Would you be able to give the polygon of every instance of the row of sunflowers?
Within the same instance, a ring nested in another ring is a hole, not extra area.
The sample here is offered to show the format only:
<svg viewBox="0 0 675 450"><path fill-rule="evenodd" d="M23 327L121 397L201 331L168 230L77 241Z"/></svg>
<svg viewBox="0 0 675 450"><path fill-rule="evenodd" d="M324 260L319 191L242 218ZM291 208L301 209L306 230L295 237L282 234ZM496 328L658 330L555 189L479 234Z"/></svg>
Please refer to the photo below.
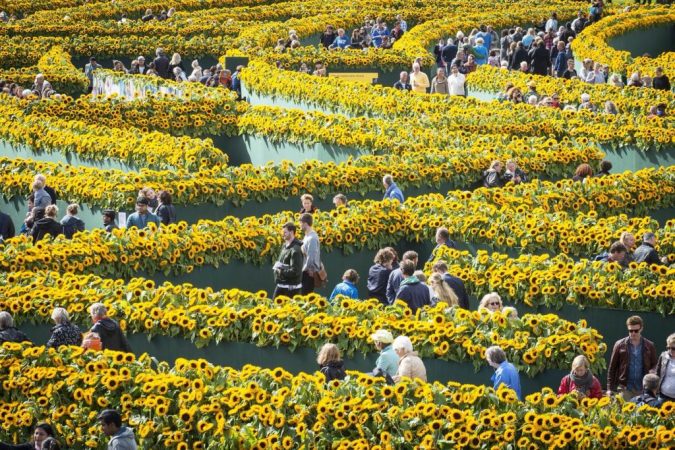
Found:
<svg viewBox="0 0 675 450"><path fill-rule="evenodd" d="M419 312L415 316L402 302L384 308L376 299L363 301L340 298L333 304L315 294L291 299L281 297L271 300L263 290L255 294L235 289L219 291L194 288L190 285L173 285L167 282L157 288L151 280L134 279L127 283L97 277L53 272L19 272L0 274L0 310L11 311L17 321L47 324L54 306L66 307L76 323L88 323L88 308L92 302L100 301L106 304L112 317L118 318L127 332L182 337L190 340L200 347L213 343L228 342L249 342L261 347L317 348L327 341L335 342L346 356L351 357L355 354L368 355L374 351L370 337L378 328L409 336L420 356L458 362L472 363L477 370L485 364L485 350L492 345L501 345L512 363L530 377L549 369L566 369L578 353L586 355L597 373L605 368L604 354L607 349L600 334L582 321L576 323L564 320L553 314L529 314L513 319L502 313L491 314L485 310L472 312L442 304ZM40 294L35 296L33 290L36 284L41 286Z"/></svg>
<svg viewBox="0 0 675 450"><path fill-rule="evenodd" d="M445 130L469 130L473 133L501 133L534 136L550 136L589 139L593 142L612 145L616 147L631 146L643 149L669 147L675 137L671 127L666 126L672 119L648 119L643 115L620 114L616 115L598 114L587 111L563 111L552 108L536 108L529 105L493 102L488 104L471 98L425 95L379 86L374 86L346 81L339 78L324 78L286 71L281 71L264 62L254 60L242 74L242 79L250 92L300 102L307 105L354 116L376 116L395 121L410 118L419 119L418 115L424 112L424 125ZM638 109L643 103L638 93L631 103ZM593 95L593 87L588 90Z"/></svg>
<svg viewBox="0 0 675 450"><path fill-rule="evenodd" d="M576 57L582 59L587 58L608 65L611 71L629 76L635 72L652 76L656 67L662 67L667 74L672 74L675 70L675 62L667 52L662 55L651 57L632 57L629 51L614 49L609 42L612 38L634 31L672 24L675 19L675 10L669 6L657 6L655 7L644 7L612 16L589 26L573 42L572 47Z"/></svg>
<svg viewBox="0 0 675 450"><path fill-rule="evenodd" d="M449 268L449 272L462 279L470 291L478 297L493 291L501 292L503 298L515 303L522 302L529 306L545 306L558 309L568 304L580 307L606 307L634 311L657 311L664 315L672 315L675 311L675 269L666 266L632 262L627 270L616 263L610 264L583 259L578 262L563 253L555 256L524 254L515 259L501 253L490 253L479 250L475 256L466 251L460 251L443 247L427 265L427 271L437 261L445 261Z"/></svg>
<svg viewBox="0 0 675 450"><path fill-rule="evenodd" d="M469 89L492 93L503 92L505 85L510 83L524 92L528 91L528 85L534 83L538 94L544 96L558 95L562 104L579 104L582 93L590 93L593 102L599 106L608 101L612 101L621 113L639 116L647 113L651 107L663 102L669 108L675 108L675 95L668 91L641 88L629 86L620 88L609 84L590 85L578 79L570 80L548 76L543 76L503 70L487 65L478 66L476 71L467 75L467 82Z"/></svg>
<svg viewBox="0 0 675 450"><path fill-rule="evenodd" d="M673 403L666 403L658 409L647 406L640 407L611 398L580 400L573 395L557 396L550 388L530 395L523 401L518 401L513 391L503 388L496 391L483 386L431 383L407 380L395 386L357 372L348 372L349 381L325 383L322 375L305 374L293 375L280 368L270 369L248 366L238 370L213 365L204 360L177 360L174 367L162 362L156 369L147 354L137 359L131 355L114 352L93 353L74 347L62 348L59 352L41 347L26 347L19 344L5 344L0 350L0 375L3 379L3 393L0 399L3 433L17 435L40 419L54 423L56 431L68 445L81 445L85 448L104 449L105 440L93 418L100 409L112 407L121 411L125 423L134 426L141 448L202 449L331 448L355 448L400 449L448 447L457 448L508 448L537 449L551 447L587 449L598 448L666 448L674 444Z"/></svg>
<svg viewBox="0 0 675 450"><path fill-rule="evenodd" d="M115 128L79 120L61 119L56 111L51 115L37 113L27 113L13 97L5 97L0 100L0 136L4 142L18 148L26 147L34 152L60 153L66 156L72 153L84 160L97 161L105 161L112 158L132 167L147 167L158 171L166 170L197 171L202 165L217 166L227 164L228 157L218 149L208 140L170 136L157 131L145 132L135 128ZM65 104L71 103L70 99L64 99Z"/></svg>

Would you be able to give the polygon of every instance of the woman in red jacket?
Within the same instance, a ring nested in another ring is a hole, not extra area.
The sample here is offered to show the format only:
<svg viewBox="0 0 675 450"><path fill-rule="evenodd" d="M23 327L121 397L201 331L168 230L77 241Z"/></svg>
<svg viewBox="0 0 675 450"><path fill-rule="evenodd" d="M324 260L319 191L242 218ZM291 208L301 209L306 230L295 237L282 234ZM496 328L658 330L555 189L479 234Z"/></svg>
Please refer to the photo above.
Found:
<svg viewBox="0 0 675 450"><path fill-rule="evenodd" d="M598 398L602 398L602 389L599 380L590 372L590 364L587 358L583 355L579 355L573 360L571 373L562 378L558 391L558 395L574 393L581 397Z"/></svg>

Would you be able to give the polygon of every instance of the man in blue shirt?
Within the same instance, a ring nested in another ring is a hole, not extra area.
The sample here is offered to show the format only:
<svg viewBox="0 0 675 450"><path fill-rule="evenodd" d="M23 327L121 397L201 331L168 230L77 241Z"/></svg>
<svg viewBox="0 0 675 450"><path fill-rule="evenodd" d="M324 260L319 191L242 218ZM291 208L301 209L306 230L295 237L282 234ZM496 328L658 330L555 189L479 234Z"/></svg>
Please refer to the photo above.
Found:
<svg viewBox="0 0 675 450"><path fill-rule="evenodd" d="M338 33L333 42L328 48L333 49L339 48L340 49L344 49L350 45L350 41L349 37L345 33L345 29L339 28L337 32Z"/></svg>
<svg viewBox="0 0 675 450"><path fill-rule="evenodd" d="M495 391L502 384L515 391L518 399L522 399L521 386L518 371L513 365L506 360L506 356L503 350L498 346L491 346L486 351L486 359L489 365L495 368L495 373L491 378Z"/></svg>
<svg viewBox="0 0 675 450"><path fill-rule="evenodd" d="M160 218L148 210L149 200L144 196L138 196L136 204L136 211L127 217L126 228L136 227L139 229L146 228L149 223L154 223L158 229L160 225Z"/></svg>
<svg viewBox="0 0 675 450"><path fill-rule="evenodd" d="M404 197L402 191L398 187L394 181L392 175L388 174L383 177L383 185L386 190L385 194L383 199L397 199L400 203L404 203Z"/></svg>
<svg viewBox="0 0 675 450"><path fill-rule="evenodd" d="M386 23L381 22L372 30L371 34L373 46L378 48L382 46L383 41L383 37L385 36L389 37L390 35L389 31L386 27Z"/></svg>

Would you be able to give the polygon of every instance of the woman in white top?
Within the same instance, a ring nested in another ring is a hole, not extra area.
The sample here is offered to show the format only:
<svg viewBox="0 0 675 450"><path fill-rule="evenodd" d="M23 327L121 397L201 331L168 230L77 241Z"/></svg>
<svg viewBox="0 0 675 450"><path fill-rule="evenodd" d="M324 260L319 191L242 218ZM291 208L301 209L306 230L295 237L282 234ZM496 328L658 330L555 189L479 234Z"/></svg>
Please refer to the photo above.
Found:
<svg viewBox="0 0 675 450"><path fill-rule="evenodd" d="M465 76L459 72L457 65L453 65L451 68L451 73L448 79L449 95L456 95L465 96Z"/></svg>
<svg viewBox="0 0 675 450"><path fill-rule="evenodd" d="M199 64L198 60L193 60L193 61L191 65L193 70L190 76L195 78L198 82L202 77L203 75L201 66Z"/></svg>

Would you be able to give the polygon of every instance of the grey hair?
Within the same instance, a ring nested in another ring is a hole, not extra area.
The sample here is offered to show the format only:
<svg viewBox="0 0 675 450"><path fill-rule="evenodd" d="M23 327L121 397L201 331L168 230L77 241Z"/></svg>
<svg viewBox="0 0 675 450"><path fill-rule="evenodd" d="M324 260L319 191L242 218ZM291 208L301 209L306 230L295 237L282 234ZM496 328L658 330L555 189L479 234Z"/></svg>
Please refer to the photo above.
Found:
<svg viewBox="0 0 675 450"><path fill-rule="evenodd" d="M69 321L69 315L66 309L61 307L56 307L53 311L51 317L55 322L60 324Z"/></svg>
<svg viewBox="0 0 675 450"><path fill-rule="evenodd" d="M486 349L486 359L491 362L496 364L500 364L506 360L506 356L504 352L501 347L497 346L492 346Z"/></svg>
<svg viewBox="0 0 675 450"><path fill-rule="evenodd" d="M649 373L644 376L643 381L643 387L646 391L647 390L654 392L658 390L659 384L660 379L658 375Z"/></svg>
<svg viewBox="0 0 675 450"><path fill-rule="evenodd" d="M656 237L654 233L652 232L647 232L643 234L643 241L646 242L651 240Z"/></svg>
<svg viewBox="0 0 675 450"><path fill-rule="evenodd" d="M390 174L386 174L383 178L383 183L389 186L393 183L393 176Z"/></svg>
<svg viewBox="0 0 675 450"><path fill-rule="evenodd" d="M401 349L408 353L413 351L413 346L411 341L409 337L405 336L399 336L393 340L392 346L395 351Z"/></svg>
<svg viewBox="0 0 675 450"><path fill-rule="evenodd" d="M107 312L107 308L106 307L103 303L98 302L93 304L92 304L89 309L90 314L95 317L100 317L105 316Z"/></svg>
<svg viewBox="0 0 675 450"><path fill-rule="evenodd" d="M0 312L0 330L2 330L13 327L14 326L14 322L12 317L11 314L5 311L1 311L3 312Z"/></svg>

